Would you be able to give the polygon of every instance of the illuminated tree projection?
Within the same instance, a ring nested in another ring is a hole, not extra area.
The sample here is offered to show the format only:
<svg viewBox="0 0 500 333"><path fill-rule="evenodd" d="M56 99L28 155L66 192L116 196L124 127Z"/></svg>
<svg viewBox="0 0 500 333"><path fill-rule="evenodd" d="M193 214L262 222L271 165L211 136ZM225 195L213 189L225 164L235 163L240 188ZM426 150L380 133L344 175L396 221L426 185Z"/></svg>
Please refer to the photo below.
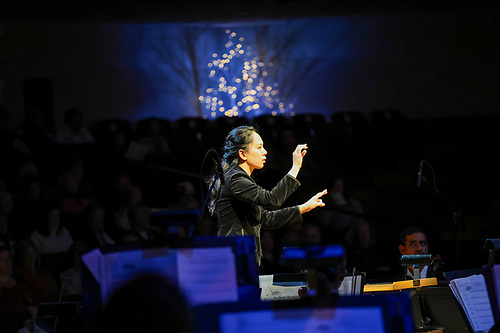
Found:
<svg viewBox="0 0 500 333"><path fill-rule="evenodd" d="M266 113L277 114L283 114L288 109L279 98L279 84L275 82L268 82L269 74L268 70L274 66L273 62L264 62L253 50L251 46L245 46L245 38L237 35L235 31L228 29L224 32L229 36L225 46L226 51L221 55L213 53L213 60L207 64L209 71L208 75L212 84L204 90L206 94L199 97L200 101L204 106L212 119L220 115L229 117L242 115L246 113L255 116ZM293 104L289 104L288 108L293 108Z"/></svg>
<svg viewBox="0 0 500 333"><path fill-rule="evenodd" d="M311 34L315 32L306 21L292 23L283 22L254 25L245 25L234 28L223 28L206 25L170 25L163 29L158 26L152 27L144 34L146 43L142 45L147 55L148 69L158 69L149 73L155 80L154 86L160 99L177 100L176 109L184 116L193 116L213 119L219 117L245 116L251 118L261 115L282 115L293 116L296 103L304 89L310 90L315 77L328 63L328 55L337 46L335 38L326 41L318 39L311 42ZM321 49L321 56L312 55L317 49ZM313 48L305 46L313 43Z"/></svg>

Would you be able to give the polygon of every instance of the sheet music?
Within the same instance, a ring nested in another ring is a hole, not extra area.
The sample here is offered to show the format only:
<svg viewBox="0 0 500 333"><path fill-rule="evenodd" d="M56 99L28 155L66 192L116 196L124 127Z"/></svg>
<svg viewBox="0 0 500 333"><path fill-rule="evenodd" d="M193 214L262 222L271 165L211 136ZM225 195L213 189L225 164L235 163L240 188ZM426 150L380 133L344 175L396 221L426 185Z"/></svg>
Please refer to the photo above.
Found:
<svg viewBox="0 0 500 333"><path fill-rule="evenodd" d="M487 332L494 325L494 320L492 311L487 292L485 280L483 275L476 274L468 277L454 279L450 283L450 288L466 313L468 320L474 332L482 331Z"/></svg>
<svg viewBox="0 0 500 333"><path fill-rule="evenodd" d="M208 304L223 302L237 302L238 298L235 262L235 258L231 248L225 247L219 248L205 248L183 249L179 250L177 260L177 265L179 285L189 296L193 305Z"/></svg>
<svg viewBox="0 0 500 333"><path fill-rule="evenodd" d="M104 305L113 292L132 277L142 273L149 273L161 275L178 286L187 296L193 305L223 302L234 302L238 301L235 257L230 247L223 247L219 248L173 249L164 248L154 249L141 249L119 252L114 252L103 254L98 248L83 255L82 259L100 286L102 300Z"/></svg>

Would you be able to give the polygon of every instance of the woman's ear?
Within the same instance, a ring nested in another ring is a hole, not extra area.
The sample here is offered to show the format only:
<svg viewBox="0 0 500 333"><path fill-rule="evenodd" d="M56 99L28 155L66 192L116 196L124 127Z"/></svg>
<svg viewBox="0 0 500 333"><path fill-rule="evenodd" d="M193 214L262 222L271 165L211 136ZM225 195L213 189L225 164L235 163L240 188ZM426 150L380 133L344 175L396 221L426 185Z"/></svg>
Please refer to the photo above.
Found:
<svg viewBox="0 0 500 333"><path fill-rule="evenodd" d="M247 160L246 153L243 149L240 149L238 153L239 159L243 161L246 161Z"/></svg>

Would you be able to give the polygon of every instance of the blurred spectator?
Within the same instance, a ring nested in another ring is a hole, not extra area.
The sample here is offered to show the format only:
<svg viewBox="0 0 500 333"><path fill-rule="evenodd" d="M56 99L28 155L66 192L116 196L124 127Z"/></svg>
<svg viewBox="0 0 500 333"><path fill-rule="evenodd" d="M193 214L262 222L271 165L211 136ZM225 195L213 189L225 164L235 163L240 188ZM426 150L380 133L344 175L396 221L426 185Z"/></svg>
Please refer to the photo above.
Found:
<svg viewBox="0 0 500 333"><path fill-rule="evenodd" d="M303 224L299 223L293 223L295 224L290 224L286 226L284 234L279 237L281 247L286 247L290 246L291 247L300 246L301 244L301 230L303 226Z"/></svg>
<svg viewBox="0 0 500 333"><path fill-rule="evenodd" d="M94 248L107 245L111 245L115 244L115 240L106 232L106 213L104 207L99 203L95 202L89 204L84 210L84 228L78 235L77 239L78 239L86 243L89 248Z"/></svg>
<svg viewBox="0 0 500 333"><path fill-rule="evenodd" d="M316 223L312 222L307 222L309 223L304 223L301 230L301 246L314 246L323 245L323 242L320 228Z"/></svg>
<svg viewBox="0 0 500 333"><path fill-rule="evenodd" d="M11 254L15 255L15 249L16 241L14 237L10 234L9 229L9 217L6 215L0 215L0 247L5 247Z"/></svg>
<svg viewBox="0 0 500 333"><path fill-rule="evenodd" d="M87 128L84 124L84 117L82 111L76 108L68 109L64 114L64 124L59 130L56 137L58 143L63 144L72 144L93 143L94 139L91 134Z"/></svg>
<svg viewBox="0 0 500 333"><path fill-rule="evenodd" d="M82 162L76 162L69 171L63 173L59 178L59 188L58 192L60 200L61 212L61 216L64 217L65 225L71 232L73 234L82 229L83 219L83 211L86 206L95 199L94 193L89 190L84 188L83 175L83 167Z"/></svg>
<svg viewBox="0 0 500 333"><path fill-rule="evenodd" d="M35 175L33 176L27 176L19 179L18 184L18 192L14 202L14 209L11 215L11 221L12 223L10 228L15 238L20 239L28 238L34 230L36 222L39 218L39 214L47 203L48 202L57 200L57 195L44 183Z"/></svg>
<svg viewBox="0 0 500 333"><path fill-rule="evenodd" d="M275 245L275 240L274 235L272 231L263 229L261 232L261 241L263 256L261 260L261 264L259 268L259 274L262 275L276 274L281 272L280 271L279 255Z"/></svg>
<svg viewBox="0 0 500 333"><path fill-rule="evenodd" d="M359 219L353 222L346 235L346 247L347 269L352 271L354 267L359 272L366 272L368 281L374 282L385 277L390 269L389 265L384 264L384 256L376 239L373 227L367 220Z"/></svg>
<svg viewBox="0 0 500 333"><path fill-rule="evenodd" d="M79 241L75 241L70 248L67 254L68 263L64 270L60 272L59 278L66 296L65 299L72 298L80 298L82 295L81 266L81 253L88 248L87 243Z"/></svg>
<svg viewBox="0 0 500 333"><path fill-rule="evenodd" d="M164 134L165 129L159 119L154 118L150 118L147 125L147 131L140 136L138 141L142 145L146 146L147 150L146 157L153 162L162 162L165 158L165 157L171 153L171 150L167 140Z"/></svg>
<svg viewBox="0 0 500 333"><path fill-rule="evenodd" d="M151 213L151 209L144 204L138 204L131 207L128 214L129 219L132 228L132 232L135 234L143 241L159 240L163 237L160 229L156 227L150 226Z"/></svg>
<svg viewBox="0 0 500 333"><path fill-rule="evenodd" d="M31 320L37 313L37 309L33 302L33 297L31 293L24 283L16 281L13 276L13 271L12 258L10 252L4 247L0 247L0 328L2 332L11 333L16 333L23 328L30 328L32 324Z"/></svg>
<svg viewBox="0 0 500 333"><path fill-rule="evenodd" d="M35 231L31 234L30 239L41 254L62 253L67 251L73 242L73 239L70 233L61 223L61 212L59 206L56 204L47 204L42 211L39 221L35 227Z"/></svg>
<svg viewBox="0 0 500 333"><path fill-rule="evenodd" d="M54 277L50 272L42 267L40 255L32 242L28 240L24 240L19 242L18 246L16 248L16 253L14 263L14 275L16 280L24 282L31 292L35 304L39 304L42 302L53 302L58 300L59 292L59 286Z"/></svg>
<svg viewBox="0 0 500 333"><path fill-rule="evenodd" d="M14 208L14 204L12 195L7 187L7 185L5 181L0 179L0 214L2 214L9 215L12 211Z"/></svg>
<svg viewBox="0 0 500 333"><path fill-rule="evenodd" d="M200 208L200 203L196 196L196 192L193 183L185 180L178 183L175 190L175 200L169 208L175 210L194 210Z"/></svg>
<svg viewBox="0 0 500 333"><path fill-rule="evenodd" d="M349 196L342 177L336 177L329 186L327 196L325 196L324 201L326 205L326 209L316 210L313 213L317 220L325 229L325 241L330 242L341 243L345 243L345 235L351 224L363 214L363 209L358 200Z"/></svg>

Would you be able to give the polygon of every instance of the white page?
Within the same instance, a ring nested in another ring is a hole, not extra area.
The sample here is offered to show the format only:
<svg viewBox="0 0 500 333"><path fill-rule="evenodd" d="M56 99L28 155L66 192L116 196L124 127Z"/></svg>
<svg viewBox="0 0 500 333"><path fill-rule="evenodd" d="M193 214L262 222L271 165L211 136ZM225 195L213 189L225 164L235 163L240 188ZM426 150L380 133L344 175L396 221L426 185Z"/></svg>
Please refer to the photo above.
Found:
<svg viewBox="0 0 500 333"><path fill-rule="evenodd" d="M221 247L219 248L205 248L181 249L178 251L177 266L179 286L189 297L193 305L210 304L224 302L237 302L238 298L237 281L236 276L235 257L230 247Z"/></svg>
<svg viewBox="0 0 500 333"><path fill-rule="evenodd" d="M474 332L482 331L486 332L494 325L494 320L487 292L484 276L476 274L468 277L458 278L451 281L450 286L452 290L464 309Z"/></svg>

